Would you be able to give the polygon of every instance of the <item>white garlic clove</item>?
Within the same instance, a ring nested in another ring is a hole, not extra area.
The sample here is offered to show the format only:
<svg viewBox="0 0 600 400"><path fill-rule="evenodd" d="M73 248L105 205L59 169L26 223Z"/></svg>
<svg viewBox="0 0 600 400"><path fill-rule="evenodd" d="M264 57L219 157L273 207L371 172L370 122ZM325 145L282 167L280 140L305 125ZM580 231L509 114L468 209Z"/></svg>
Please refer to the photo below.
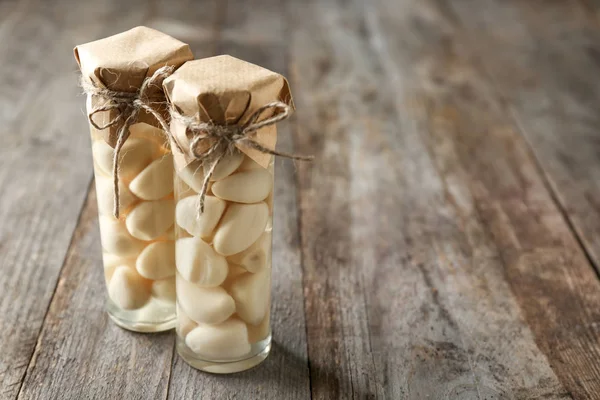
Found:
<svg viewBox="0 0 600 400"><path fill-rule="evenodd" d="M174 303L176 298L175 283L175 276L168 278L154 281L152 285L151 292L152 296L156 299L171 303Z"/></svg>
<svg viewBox="0 0 600 400"><path fill-rule="evenodd" d="M250 272L255 273L267 266L271 249L271 232L264 232L258 240L247 249L239 253L227 257L228 261L241 266Z"/></svg>
<svg viewBox="0 0 600 400"><path fill-rule="evenodd" d="M270 271L266 269L259 273L253 274L245 274L235 279L229 286L229 292L235 301L236 311L240 318L249 324L258 325L268 312L270 295Z"/></svg>
<svg viewBox="0 0 600 400"><path fill-rule="evenodd" d="M192 190L198 193L200 192L203 184L204 176L203 168L200 162L194 161L182 169L177 172L178 177Z"/></svg>
<svg viewBox="0 0 600 400"><path fill-rule="evenodd" d="M163 242L155 242L148 245L139 255L136 262L136 269L140 275L148 279L158 280L167 278L175 275L175 244L171 241L165 241Z"/></svg>
<svg viewBox="0 0 600 400"><path fill-rule="evenodd" d="M104 272L107 284L109 282L117 267L122 266L127 266L134 269L135 267L136 258L125 258L109 253L105 252L102 254L103 260Z"/></svg>
<svg viewBox="0 0 600 400"><path fill-rule="evenodd" d="M135 269L130 268L126 266L118 266L115 270L110 280L108 287L109 296L114 303L122 309L131 310L140 308L146 304L150 297L150 283L138 274Z"/></svg>
<svg viewBox="0 0 600 400"><path fill-rule="evenodd" d="M177 292L177 300L184 312L193 320L199 323L216 324L224 321L232 315L235 311L235 304L233 298L221 287L212 287L208 288L199 286L187 281L177 274L176 284Z"/></svg>
<svg viewBox="0 0 600 400"><path fill-rule="evenodd" d="M113 215L114 207L114 188L113 179L100 175L96 175L95 180L96 184L97 200L99 213L102 215ZM136 200L136 198L122 181L119 181L119 202L121 211L125 210L131 206Z"/></svg>
<svg viewBox="0 0 600 400"><path fill-rule="evenodd" d="M194 353L203 358L217 360L228 360L241 358L250 352L251 348L248 338L246 325L238 319L233 318L217 325L206 325L202 324L195 328L186 336L185 343Z"/></svg>
<svg viewBox="0 0 600 400"><path fill-rule="evenodd" d="M138 197L145 200L157 200L164 197L173 192L173 158L171 154L167 154L162 157L154 161L138 174L129 184L129 189Z"/></svg>
<svg viewBox="0 0 600 400"><path fill-rule="evenodd" d="M227 277L228 280L232 280L243 274L248 272L246 269L238 265L234 264L229 264L229 271Z"/></svg>
<svg viewBox="0 0 600 400"><path fill-rule="evenodd" d="M184 338L190 331L198 326L198 324L189 318L181 308L178 303L176 306L177 318L177 323L176 330L179 335Z"/></svg>
<svg viewBox="0 0 600 400"><path fill-rule="evenodd" d="M144 243L131 236L128 232L123 223L109 216L100 216L99 218L101 239L102 247L108 252L121 257L129 257L136 256L144 247Z"/></svg>
<svg viewBox="0 0 600 400"><path fill-rule="evenodd" d="M146 167L152 160L153 153L152 144L145 140L138 138L129 138L124 144L120 152L119 165L119 177L126 180L132 179ZM114 149L108 145L104 140L96 140L92 146L93 157L99 169L105 174L112 177L113 173L113 165Z"/></svg>
<svg viewBox="0 0 600 400"><path fill-rule="evenodd" d="M240 166L244 159L244 154L238 151L223 157L219 162L215 168L210 180L213 181L218 181L228 176L234 172ZM209 167L205 165L204 172L205 174L208 173Z"/></svg>
<svg viewBox="0 0 600 400"><path fill-rule="evenodd" d="M168 138L164 131L160 128L150 125L144 122L139 122L131 125L129 129L131 134L130 138L140 138L149 141L156 153L160 152L162 148L163 149L170 147Z"/></svg>
<svg viewBox="0 0 600 400"><path fill-rule="evenodd" d="M213 196L205 196L205 205L204 212L198 219L197 208L198 196L192 196L179 200L176 207L176 220L178 225L192 235L204 238L209 238L212 234L220 219L226 207L226 202Z"/></svg>
<svg viewBox="0 0 600 400"><path fill-rule="evenodd" d="M212 189L214 195L222 199L242 203L255 203L265 200L271 191L273 186L273 176L266 170L261 168L237 173L231 175L213 184Z"/></svg>
<svg viewBox="0 0 600 400"><path fill-rule="evenodd" d="M176 243L176 262L177 268L182 278L190 282L207 287L218 286L226 279L228 272L228 264L224 257L214 251L212 247L199 238L179 238Z"/></svg>
<svg viewBox="0 0 600 400"><path fill-rule="evenodd" d="M246 155L244 158L243 162L241 164L238 169L240 171L246 171L256 169L263 169L263 167L252 159Z"/></svg>
<svg viewBox="0 0 600 400"><path fill-rule="evenodd" d="M253 204L241 204L235 203L230 205L223 216L214 236L213 245L216 251L223 255L228 256L242 252L252 245L261 235L265 230L269 217L269 211L267 206L264 202Z"/></svg>
<svg viewBox="0 0 600 400"><path fill-rule="evenodd" d="M142 202L132 209L126 218L126 225L129 232L133 237L146 241L155 239L162 235L173 225L174 219L174 203L172 199L167 200L149 201Z"/></svg>

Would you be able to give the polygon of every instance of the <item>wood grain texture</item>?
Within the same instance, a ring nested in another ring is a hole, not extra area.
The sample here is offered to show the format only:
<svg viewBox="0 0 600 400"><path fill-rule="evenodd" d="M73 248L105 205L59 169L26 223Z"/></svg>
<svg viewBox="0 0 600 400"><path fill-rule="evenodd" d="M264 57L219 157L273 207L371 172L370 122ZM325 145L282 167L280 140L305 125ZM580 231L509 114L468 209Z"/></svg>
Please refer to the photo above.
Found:
<svg viewBox="0 0 600 400"><path fill-rule="evenodd" d="M497 68L495 63L486 60L485 65L522 130L557 196L600 274L600 167L598 131L599 123L600 85L595 78L600 74L600 19L592 18L589 10L578 6L577 2L564 2L541 7L539 2L534 2L527 7L510 1L499 11L501 20L492 25L492 30L499 30L499 24L507 18L514 18L510 23L524 26L510 38L501 37L493 40L500 47L512 46L507 52L494 57L518 73L511 77ZM525 71L535 70L537 79L518 86L521 79L527 78ZM521 42L520 46L511 45L515 41ZM535 53L526 50L535 46Z"/></svg>
<svg viewBox="0 0 600 400"><path fill-rule="evenodd" d="M302 130L298 136L301 150L316 148L319 152L315 170L300 169L303 248L305 260L308 342L314 398L344 398L367 396L393 398L567 398L577 393L572 381L565 387L552 368L563 357L571 362L586 361L577 344L593 350L595 337L576 339L556 317L566 318L580 327L594 322L598 282L547 190L524 142L510 124L510 117L490 96L490 91L465 60L457 59L453 53L453 31L437 8L419 1L365 3L364 13L359 3L328 1L295 8L298 21L293 48L296 96ZM581 311L567 314L563 305L586 305ZM384 394L374 394L382 383ZM544 325L553 332L544 335Z"/></svg>
<svg viewBox="0 0 600 400"><path fill-rule="evenodd" d="M477 2L478 8L465 3L455 11L474 54L482 54L484 47L497 49L493 53L478 60L495 85L494 93L499 93L515 123L527 140L563 210L596 265L600 249L597 237L600 214L594 204L600 197L600 160L597 156L597 129L599 122L597 107L600 102L600 86L592 79L600 73L600 65L590 56L599 43L600 32L587 23L587 15L572 2L540 3L503 2L501 7L492 2ZM517 295L540 348L546 353L560 379L576 399L600 398L600 369L597 361L600 356L600 333L596 324L600 317L600 288L596 277L582 257L577 244L567 240L566 227L554 225L546 232L542 232L533 225L519 233L520 248L536 248L535 252L529 256L537 274L524 275L520 249L506 248L506 261L514 278L513 289ZM523 209L512 206L510 217L521 222L525 213L537 215L545 225L550 221L546 210L534 208L536 199L532 198ZM472 34L485 20L488 33L477 35ZM522 185L525 193L536 194L527 179ZM471 18L461 18L468 7Z"/></svg>
<svg viewBox="0 0 600 400"><path fill-rule="evenodd" d="M390 112L390 103L379 96L377 79L382 69L365 38L361 12L352 4L334 1L290 2L292 84L298 109L295 135L297 151L315 154L316 159L313 165L298 164L306 312L312 395L314 399L395 398L385 393L386 387L400 383L402 376L397 367L389 371L390 381L383 381L380 359L397 359L402 350L399 342L385 349L372 349L372 341L381 321L406 323L410 320L399 317L404 299L395 271L393 281L389 281L383 274L399 269L403 255L396 246L402 241L397 224L399 214L390 212L394 204L401 196L396 174L385 166L388 160L382 157L382 140L396 122L395 114ZM376 313L369 313L368 291L383 293L388 282L395 292ZM404 274L407 282L415 278ZM405 391L395 397L406 396Z"/></svg>
<svg viewBox="0 0 600 400"><path fill-rule="evenodd" d="M273 243L273 267L271 316L273 335L273 346L268 359L255 369L231 376L220 376L200 373L190 367L178 357L174 360L169 399L196 398L210 399L214 398L231 399L243 398L270 399L310 399L308 363L307 359L300 256L294 165L289 161L276 160L275 175L275 192ZM275 0L262 0L258 4L240 0L227 2L217 48L219 54L229 54L286 75L285 17L282 2ZM278 148L292 151L292 140L289 123L278 123Z"/></svg>
<svg viewBox="0 0 600 400"><path fill-rule="evenodd" d="M600 100L600 85L595 78L600 72L600 25L587 8L580 7L577 1L554 2L550 5L536 0L525 5L514 1L500 6L494 2L485 2L475 10L476 19L490 23L486 32L471 39L477 52L490 45L502 50L481 58L481 61L527 140L559 201L595 265L600 273L600 165L597 129L600 119L597 111ZM460 22L469 31L480 30L470 20L460 17ZM463 15L468 6L467 2L463 6L455 8L457 15Z"/></svg>
<svg viewBox="0 0 600 400"><path fill-rule="evenodd" d="M132 23L131 19L123 18L122 25L82 24L76 12L82 10L69 1L46 2L42 1L7 1L0 5L0 87L0 132L3 143L0 152L0 248L0 355L0 399L14 399L18 393L47 311L92 175L86 122L82 115L83 101L78 94L76 68L72 58L73 39L87 41ZM90 3L85 10L95 15L110 14L111 8L99 3ZM72 12L55 12L70 8Z"/></svg>

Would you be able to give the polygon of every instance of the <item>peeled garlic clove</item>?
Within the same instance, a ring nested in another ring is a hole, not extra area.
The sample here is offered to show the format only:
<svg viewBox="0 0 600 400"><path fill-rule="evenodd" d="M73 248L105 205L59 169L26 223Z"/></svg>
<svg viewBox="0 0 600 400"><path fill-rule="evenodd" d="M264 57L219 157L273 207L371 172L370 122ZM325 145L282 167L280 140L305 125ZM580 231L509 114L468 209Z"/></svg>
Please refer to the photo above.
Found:
<svg viewBox="0 0 600 400"><path fill-rule="evenodd" d="M174 225L172 228L167 231L164 235L159 238L160 241L160 239L168 241L174 241L175 239L175 232Z"/></svg>
<svg viewBox="0 0 600 400"><path fill-rule="evenodd" d="M223 179L214 183L212 189L214 195L222 199L242 203L255 203L265 200L271 191L273 186L273 176L266 170L261 168L237 173L230 175Z"/></svg>
<svg viewBox="0 0 600 400"><path fill-rule="evenodd" d="M196 285L187 281L177 274L176 286L177 288L177 300L184 312L193 320L199 323L214 324L221 323L231 316L235 311L235 304L233 298L221 287L215 287L207 288Z"/></svg>
<svg viewBox="0 0 600 400"><path fill-rule="evenodd" d="M120 152L119 165L119 177L123 179L128 180L134 177L144 169L152 160L153 151L151 143L145 140L137 138L129 138L124 144ZM109 176L113 176L113 163L114 149L108 145L104 140L96 140L92 146L93 157L97 165L102 172Z"/></svg>
<svg viewBox="0 0 600 400"><path fill-rule="evenodd" d="M224 215L214 236L213 245L216 251L223 255L228 256L242 252L253 244L265 230L269 216L269 211L267 206L264 202L253 204L239 204L235 203L230 205Z"/></svg>
<svg viewBox="0 0 600 400"><path fill-rule="evenodd" d="M215 252L212 247L199 238L182 238L176 241L176 261L177 269L183 279L201 286L218 286L224 281L228 273L228 264L224 257Z"/></svg>
<svg viewBox="0 0 600 400"><path fill-rule="evenodd" d="M269 336L270 332L270 311L268 311L266 315L261 322L257 325L247 324L249 343L255 343L265 339Z"/></svg>
<svg viewBox="0 0 600 400"><path fill-rule="evenodd" d="M132 138L141 138L150 142L154 146L152 146L157 152L161 150L161 148L168 148L169 146L167 137L164 131L161 129L143 122L139 122L130 126L129 130Z"/></svg>
<svg viewBox="0 0 600 400"><path fill-rule="evenodd" d="M213 181L217 181L222 179L228 176L234 172L241 164L244 159L244 154L238 151L223 157L219 162L215 168L210 180ZM204 174L208 173L209 167L205 165L204 170Z"/></svg>
<svg viewBox="0 0 600 400"><path fill-rule="evenodd" d="M157 298L151 298L144 306L137 310L136 309L135 315L131 319L135 321L135 324L140 324L137 326L142 326L148 324L160 324L164 322L166 318L170 319L172 317L167 314L166 310L171 308L174 303L166 304Z"/></svg>
<svg viewBox="0 0 600 400"><path fill-rule="evenodd" d="M122 266L127 266L134 269L136 260L135 258L125 258L109 253L104 252L102 256L105 276L107 284L109 282L117 267Z"/></svg>
<svg viewBox="0 0 600 400"><path fill-rule="evenodd" d="M247 274L249 272L240 266L233 264L229 264L229 272L226 279L225 280L222 285L227 290L233 281L243 274Z"/></svg>
<svg viewBox="0 0 600 400"><path fill-rule="evenodd" d="M200 162L194 161L181 170L177 171L178 177L190 188L197 193L200 192L203 184L204 176L203 168Z"/></svg>
<svg viewBox="0 0 600 400"><path fill-rule="evenodd" d="M244 268L249 272L256 273L267 265L268 257L271 250L271 232L264 232L258 240L247 249L237 254L227 257L227 260Z"/></svg>
<svg viewBox="0 0 600 400"><path fill-rule="evenodd" d="M243 162L241 164L238 169L240 171L246 171L256 169L263 169L263 167L252 159L246 155L244 158Z"/></svg>
<svg viewBox="0 0 600 400"><path fill-rule="evenodd" d="M246 269L238 265L233 264L229 264L229 271L227 276L227 280L228 279L232 280L241 275L248 272Z"/></svg>
<svg viewBox="0 0 600 400"><path fill-rule="evenodd" d="M173 225L174 219L174 204L172 199L167 200L149 201L144 201L131 210L126 219L126 225L130 234L136 238L143 240L152 240L157 238L163 234Z"/></svg>
<svg viewBox="0 0 600 400"><path fill-rule="evenodd" d="M181 337L185 337L190 331L198 326L198 324L189 318L177 303L176 309L177 315L177 324L176 331Z"/></svg>
<svg viewBox="0 0 600 400"><path fill-rule="evenodd" d="M229 287L229 292L235 301L236 311L240 318L249 324L258 325L268 312L270 293L270 271L266 269L256 274L246 274L239 277L233 281Z"/></svg>
<svg viewBox="0 0 600 400"><path fill-rule="evenodd" d="M226 202L213 196L205 196L205 205L204 212L198 219L197 212L197 208L198 196L192 196L179 200L176 207L176 220L178 225L194 236L198 236L203 238L207 238L211 236L213 231L221 218L226 206Z"/></svg>
<svg viewBox="0 0 600 400"><path fill-rule="evenodd" d="M167 278L175 275L175 244L171 241L166 241L164 242L155 242L148 245L139 255L136 262L136 269L140 275L148 279L158 280Z"/></svg>
<svg viewBox="0 0 600 400"><path fill-rule="evenodd" d="M145 200L157 200L166 196L173 191L173 159L171 154L167 154L162 157L154 161L138 174L130 183L129 188L135 195Z"/></svg>
<svg viewBox="0 0 600 400"><path fill-rule="evenodd" d="M99 175L95 178L96 185L97 199L99 213L102 215L112 215L114 210L114 187L112 178L110 178ZM131 206L136 200L136 198L122 181L119 181L119 202L121 210L125 210Z"/></svg>
<svg viewBox="0 0 600 400"><path fill-rule="evenodd" d="M195 328L186 336L185 343L191 350L199 356L208 359L214 359L223 360L240 358L249 353L251 349L248 339L248 335L246 325L238 319L233 318L217 325L206 325L202 324Z"/></svg>
<svg viewBox="0 0 600 400"><path fill-rule="evenodd" d="M118 266L114 272L108 286L109 295L112 301L120 308L130 310L139 308L146 304L150 297L150 291L149 282L142 277L133 269L126 266Z"/></svg>
<svg viewBox="0 0 600 400"><path fill-rule="evenodd" d="M151 292L152 296L157 299L168 302L175 302L176 297L175 286L175 276L168 278L154 281L152 285Z"/></svg>
<svg viewBox="0 0 600 400"><path fill-rule="evenodd" d="M102 247L108 252L121 257L130 257L135 256L144 248L144 243L131 236L125 227L120 221L116 220L112 217L106 216L99 216L100 227L100 231Z"/></svg>

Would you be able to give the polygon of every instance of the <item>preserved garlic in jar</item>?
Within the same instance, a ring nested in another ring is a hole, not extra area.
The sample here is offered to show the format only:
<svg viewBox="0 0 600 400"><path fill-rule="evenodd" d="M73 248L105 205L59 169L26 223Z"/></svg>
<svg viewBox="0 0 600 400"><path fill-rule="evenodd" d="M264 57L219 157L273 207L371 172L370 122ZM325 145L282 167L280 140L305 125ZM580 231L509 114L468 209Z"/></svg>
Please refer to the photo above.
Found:
<svg viewBox="0 0 600 400"><path fill-rule="evenodd" d="M266 151L260 151L247 145L249 139L268 149L274 149L277 134L273 119L267 120L284 108L287 113L292 106L287 82L281 75L228 56L221 56L188 62L164 82L165 92L172 106L171 130L175 163L175 205L177 329L177 352L193 367L213 373L232 373L250 368L267 358L271 345L270 312L271 295L272 213L274 174L274 156ZM277 106L265 108L270 102L276 102Z"/></svg>
<svg viewBox="0 0 600 400"><path fill-rule="evenodd" d="M173 160L167 135L155 117L144 110L134 111L133 101L142 96L154 105L163 104L163 108L155 112L165 114L165 101L160 82L141 93L143 84L159 69L166 66L176 68L193 57L187 45L167 35L145 27L138 27L123 33L76 47L75 55L82 72L82 79L88 86L87 110L90 120L93 160L105 278L108 296L107 310L112 320L122 327L133 331L150 332L172 329L175 324L175 240L174 226L175 208L173 178ZM118 141L123 140L117 159L117 171L113 163ZM115 194L115 173L117 173L118 198ZM122 129L126 120L128 125Z"/></svg>

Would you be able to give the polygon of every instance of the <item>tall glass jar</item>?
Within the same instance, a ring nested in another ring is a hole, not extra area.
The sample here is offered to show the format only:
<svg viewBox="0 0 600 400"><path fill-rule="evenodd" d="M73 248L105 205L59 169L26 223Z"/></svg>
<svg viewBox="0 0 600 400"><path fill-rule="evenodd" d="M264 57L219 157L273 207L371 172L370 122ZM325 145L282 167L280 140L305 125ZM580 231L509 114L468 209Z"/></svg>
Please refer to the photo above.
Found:
<svg viewBox="0 0 600 400"><path fill-rule="evenodd" d="M133 331L152 332L172 329L175 324L175 264L173 172L173 160L163 131L145 123L137 123L130 128L131 134L122 148L119 166L120 212L119 218L113 217L114 196L112 170L113 148L106 143L100 132L92 128L92 148L105 279L108 292L107 310L112 320L120 326Z"/></svg>
<svg viewBox="0 0 600 400"><path fill-rule="evenodd" d="M238 151L222 159L215 170L206 196L204 213L198 218L197 214L198 198L204 178L204 168L195 161L175 175L176 227L176 240L177 344L178 353L193 367L212 373L229 373L241 371L257 365L267 357L271 346L270 315L273 173L273 158L265 169L243 153Z"/></svg>
<svg viewBox="0 0 600 400"><path fill-rule="evenodd" d="M163 33L144 26L138 26L122 33L77 46L74 50L74 56L81 70L83 87L87 95L86 109L90 127L104 271L108 295L107 310L112 320L120 326L133 331L152 332L172 329L175 325L175 265L173 171L173 159L167 134L157 127L162 126L155 113L167 116L162 81L171 68L175 70L194 57L188 45ZM129 129L130 135L125 141L117 163L120 212L117 219L113 215L114 201L113 156L124 125L133 122ZM140 101L155 111L148 113L146 108L134 112Z"/></svg>

